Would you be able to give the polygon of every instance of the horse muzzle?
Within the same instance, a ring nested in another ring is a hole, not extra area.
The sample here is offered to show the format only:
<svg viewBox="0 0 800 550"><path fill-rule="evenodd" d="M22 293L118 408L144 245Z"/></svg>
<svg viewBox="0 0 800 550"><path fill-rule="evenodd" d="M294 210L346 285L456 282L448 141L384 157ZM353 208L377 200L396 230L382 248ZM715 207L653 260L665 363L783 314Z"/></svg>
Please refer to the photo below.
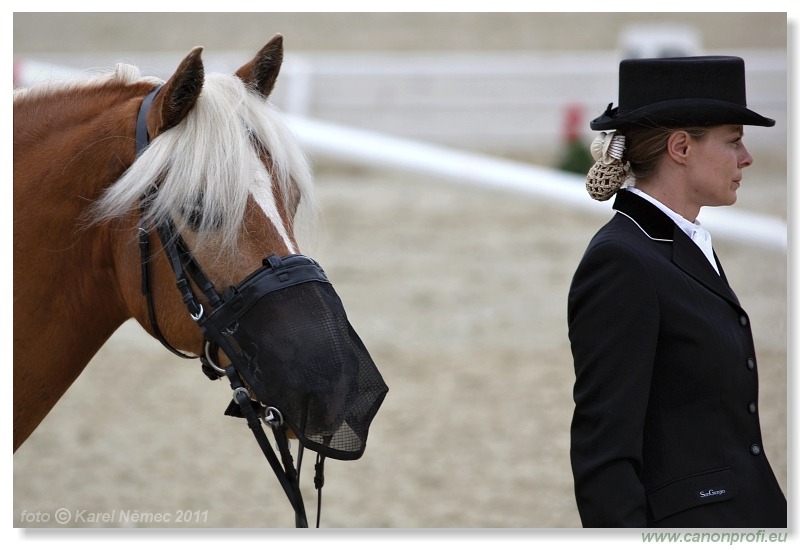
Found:
<svg viewBox="0 0 800 550"><path fill-rule="evenodd" d="M363 343L350 324L340 300L323 270L314 260L302 255L274 256L264 259L263 266L240 283L223 294L220 305L200 323L207 339L222 349L253 394L274 421L282 421L307 448L334 459L351 460L359 458L365 449L369 426L389 389Z"/></svg>

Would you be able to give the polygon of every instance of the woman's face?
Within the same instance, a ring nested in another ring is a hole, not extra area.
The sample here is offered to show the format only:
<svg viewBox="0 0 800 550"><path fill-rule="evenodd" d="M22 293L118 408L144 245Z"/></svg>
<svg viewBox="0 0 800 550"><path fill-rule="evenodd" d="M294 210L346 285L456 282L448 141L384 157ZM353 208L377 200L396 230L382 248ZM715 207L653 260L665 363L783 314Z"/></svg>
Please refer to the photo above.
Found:
<svg viewBox="0 0 800 550"><path fill-rule="evenodd" d="M688 190L692 201L698 206L725 206L734 204L737 198L736 193L741 183L743 169L752 164L753 158L743 144L743 127L739 125L724 125L711 128L702 138L691 138L687 163Z"/></svg>

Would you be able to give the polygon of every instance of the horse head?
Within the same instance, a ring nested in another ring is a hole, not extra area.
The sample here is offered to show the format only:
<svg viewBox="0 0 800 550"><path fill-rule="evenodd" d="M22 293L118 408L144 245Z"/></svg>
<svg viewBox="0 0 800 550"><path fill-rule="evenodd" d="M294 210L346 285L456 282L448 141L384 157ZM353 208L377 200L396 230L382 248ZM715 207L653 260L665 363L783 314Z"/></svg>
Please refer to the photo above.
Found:
<svg viewBox="0 0 800 550"><path fill-rule="evenodd" d="M208 375L227 376L236 390L239 413L255 407L279 416L281 427L321 454L346 460L358 458L364 450L368 426L388 390L363 344L351 326L341 303L322 268L314 260L299 254L293 226L299 203L307 196L308 170L302 155L266 104L282 63L282 39L277 36L231 78L204 77L199 48L190 53L165 85L150 91L142 102L137 119L137 160L98 203L100 210L117 203L116 192L129 199L133 188L141 198L139 241L146 308L142 309L140 294L131 305L131 313L167 347L184 346L202 357ZM150 279L177 283L178 291L156 311ZM161 244L160 254L150 255L150 243L157 237ZM158 317L176 320L162 330ZM129 247L120 256L121 263L131 256Z"/></svg>
<svg viewBox="0 0 800 550"><path fill-rule="evenodd" d="M311 203L310 172L302 152L268 100L277 79L283 56L282 36L277 35L232 76L205 74L199 47L191 51L157 93L143 119L150 144L98 202L94 213L102 219L124 218L122 211L129 210L126 225L149 230L151 242L160 243L154 229L170 219L215 286L223 289L242 280L271 255L297 254L299 249L295 235L295 219L301 202ZM125 302L131 315L154 336L159 330L167 342L179 349L201 355L203 339L196 324L187 314L166 256L154 245L150 264L150 278L156 313L152 317L140 290L140 269L131 265L131 258L138 260L137 239L119 239L115 257Z"/></svg>
<svg viewBox="0 0 800 550"><path fill-rule="evenodd" d="M314 207L310 168L295 138L269 100L282 64L282 37L276 36L233 75L205 74L200 47L190 51L167 81L141 75L136 67L121 63L110 73L44 82L14 91L14 450L29 436L104 343L124 321L133 317L152 335L158 328L173 346L197 355L203 348L202 332L187 314L154 228L169 218L219 289L234 284L258 267L265 256L298 253L295 235L297 213ZM141 228L146 228L152 244L147 260L154 314L151 318L142 288ZM160 87L144 119L149 148L137 156L137 114L146 96Z"/></svg>

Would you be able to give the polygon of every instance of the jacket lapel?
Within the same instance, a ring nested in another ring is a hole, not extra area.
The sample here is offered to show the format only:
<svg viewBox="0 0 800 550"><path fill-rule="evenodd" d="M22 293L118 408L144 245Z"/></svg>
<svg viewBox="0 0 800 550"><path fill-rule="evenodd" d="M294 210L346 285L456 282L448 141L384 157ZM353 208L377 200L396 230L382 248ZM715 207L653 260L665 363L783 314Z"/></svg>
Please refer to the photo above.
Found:
<svg viewBox="0 0 800 550"><path fill-rule="evenodd" d="M719 260L715 255L720 272L719 276L698 246L665 214L654 205L630 192L621 190L617 195L614 205L614 209L632 220L651 240L672 243L672 261L681 269L708 289L739 307L738 299L729 285Z"/></svg>
<svg viewBox="0 0 800 550"><path fill-rule="evenodd" d="M674 231L673 254L673 262L684 271L709 289L739 307L739 302L733 291L728 284L720 263L715 253L715 258L721 273L718 275L698 246L676 225Z"/></svg>

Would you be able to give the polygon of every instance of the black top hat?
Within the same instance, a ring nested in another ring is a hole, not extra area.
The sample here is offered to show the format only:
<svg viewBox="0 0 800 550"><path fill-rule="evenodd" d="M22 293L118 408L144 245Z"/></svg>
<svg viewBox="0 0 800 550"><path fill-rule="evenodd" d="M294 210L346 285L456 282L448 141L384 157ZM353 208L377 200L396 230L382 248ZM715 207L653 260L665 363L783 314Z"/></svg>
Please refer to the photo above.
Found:
<svg viewBox="0 0 800 550"><path fill-rule="evenodd" d="M625 129L633 126L664 127L708 126L722 124L734 124L764 126L773 126L776 122L747 109L746 104L744 61L740 57L724 56L701 56L674 58L630 59L621 61L619 69L619 106L615 108L610 104L604 113L589 124L592 130Z"/></svg>

